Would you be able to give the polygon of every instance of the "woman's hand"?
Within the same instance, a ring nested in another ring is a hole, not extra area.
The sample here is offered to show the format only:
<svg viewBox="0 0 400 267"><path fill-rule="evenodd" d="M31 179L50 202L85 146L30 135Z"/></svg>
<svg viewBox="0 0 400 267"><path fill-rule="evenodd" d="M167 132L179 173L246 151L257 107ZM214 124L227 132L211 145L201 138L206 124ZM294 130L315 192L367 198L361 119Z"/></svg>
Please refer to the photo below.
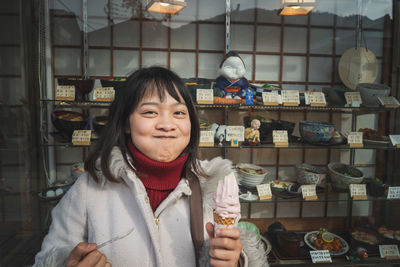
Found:
<svg viewBox="0 0 400 267"><path fill-rule="evenodd" d="M240 233L239 229L235 228L227 229L217 229L217 236L219 237L214 237L214 225L210 222L206 224L206 229L208 234L210 238L210 248L209 253L211 257L210 261L210 265L215 267L224 266L230 267L232 266L237 267L240 255L242 249L242 245L240 241Z"/></svg>
<svg viewBox="0 0 400 267"><path fill-rule="evenodd" d="M97 250L96 251L97 246L95 243L91 243L81 242L72 250L69 256L67 263L67 267L111 267L111 264L107 260L106 256Z"/></svg>

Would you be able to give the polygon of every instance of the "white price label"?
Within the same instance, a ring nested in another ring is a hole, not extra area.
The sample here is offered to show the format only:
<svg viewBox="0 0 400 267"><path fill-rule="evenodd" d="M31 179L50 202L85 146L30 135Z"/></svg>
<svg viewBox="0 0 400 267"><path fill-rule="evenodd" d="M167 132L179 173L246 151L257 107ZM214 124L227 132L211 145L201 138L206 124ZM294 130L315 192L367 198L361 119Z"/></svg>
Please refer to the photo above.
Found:
<svg viewBox="0 0 400 267"><path fill-rule="evenodd" d="M294 104L300 104L299 90L282 90L282 101L285 105L285 103Z"/></svg>
<svg viewBox="0 0 400 267"><path fill-rule="evenodd" d="M400 135L389 135L389 137L393 146L399 146L400 144Z"/></svg>
<svg viewBox="0 0 400 267"><path fill-rule="evenodd" d="M236 139L243 142L244 140L244 134L245 130L244 126L227 126L226 129L226 141L231 141L231 139Z"/></svg>
<svg viewBox="0 0 400 267"><path fill-rule="evenodd" d="M273 130L273 142L276 143L288 143L288 135L286 130Z"/></svg>
<svg viewBox="0 0 400 267"><path fill-rule="evenodd" d="M309 104L313 106L313 105L318 106L324 106L326 105L326 101L325 96L322 92L306 92L305 94L305 98L306 104Z"/></svg>
<svg viewBox="0 0 400 267"><path fill-rule="evenodd" d="M348 144L363 144L363 132L350 132L348 136L347 135Z"/></svg>
<svg viewBox="0 0 400 267"><path fill-rule="evenodd" d="M277 93L279 92L263 92L262 95L264 105L278 105L282 103L282 101L281 96Z"/></svg>
<svg viewBox="0 0 400 267"><path fill-rule="evenodd" d="M317 195L316 194L316 186L315 184L312 184L308 185L302 185L301 188L302 194L304 199L315 199Z"/></svg>
<svg viewBox="0 0 400 267"><path fill-rule="evenodd" d="M324 263L328 262L331 263L332 261L331 256L329 252L329 250L317 250L315 251L310 251L311 258L313 263Z"/></svg>
<svg viewBox="0 0 400 267"><path fill-rule="evenodd" d="M270 184L261 184L256 186L257 188L258 195L261 201L262 200L267 199L271 199L272 197L271 189Z"/></svg>
<svg viewBox="0 0 400 267"><path fill-rule="evenodd" d="M72 141L73 145L90 145L91 131L92 130L74 130L72 137Z"/></svg>
<svg viewBox="0 0 400 267"><path fill-rule="evenodd" d="M387 199L400 199L400 186L390 186L388 189Z"/></svg>
<svg viewBox="0 0 400 267"><path fill-rule="evenodd" d="M398 100L395 97L391 96L378 96L378 99L382 106L388 107L392 107L397 108L400 104Z"/></svg>
<svg viewBox="0 0 400 267"><path fill-rule="evenodd" d="M62 86L58 85L56 88L56 100L68 100L72 101L75 100L75 86Z"/></svg>
<svg viewBox="0 0 400 267"><path fill-rule="evenodd" d="M213 89L197 89L196 92L196 99L198 104L213 104Z"/></svg>
<svg viewBox="0 0 400 267"><path fill-rule="evenodd" d="M398 247L398 245L392 244L390 245L379 245L379 249L381 258L389 258L391 257L396 258L400 257Z"/></svg>
<svg viewBox="0 0 400 267"><path fill-rule="evenodd" d="M96 100L97 101L113 101L115 95L115 91L113 87L105 87L101 88L96 88L95 90L94 97Z"/></svg>
<svg viewBox="0 0 400 267"><path fill-rule="evenodd" d="M200 146L213 146L214 144L214 132L212 131L200 131Z"/></svg>
<svg viewBox="0 0 400 267"><path fill-rule="evenodd" d="M345 92L345 96L346 102L347 104L353 107L359 107L362 102L362 100L359 92Z"/></svg>
<svg viewBox="0 0 400 267"><path fill-rule="evenodd" d="M365 199L367 194L366 189L366 184L351 184L349 185L350 189L350 195L352 198Z"/></svg>

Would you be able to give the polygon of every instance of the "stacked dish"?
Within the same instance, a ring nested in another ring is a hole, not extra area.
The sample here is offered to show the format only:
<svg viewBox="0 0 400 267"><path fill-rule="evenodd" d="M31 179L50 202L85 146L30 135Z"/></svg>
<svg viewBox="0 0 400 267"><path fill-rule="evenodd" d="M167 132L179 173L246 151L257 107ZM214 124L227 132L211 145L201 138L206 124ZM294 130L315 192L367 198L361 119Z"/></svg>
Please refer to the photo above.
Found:
<svg viewBox="0 0 400 267"><path fill-rule="evenodd" d="M260 166L255 165L246 163L238 163L236 166L238 170L239 178L239 183L244 186L249 188L253 188L262 183L268 173L267 170Z"/></svg>

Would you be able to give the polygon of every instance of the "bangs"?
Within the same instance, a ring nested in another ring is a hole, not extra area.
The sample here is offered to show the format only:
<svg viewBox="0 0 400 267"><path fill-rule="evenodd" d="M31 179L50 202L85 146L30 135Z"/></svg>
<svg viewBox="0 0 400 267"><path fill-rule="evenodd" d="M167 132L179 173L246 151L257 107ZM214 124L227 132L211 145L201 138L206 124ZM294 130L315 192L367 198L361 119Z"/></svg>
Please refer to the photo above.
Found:
<svg viewBox="0 0 400 267"><path fill-rule="evenodd" d="M184 97L184 92L185 88L183 82L170 75L167 73L158 72L156 73L148 72L147 75L136 80L136 93L133 89L130 95L131 109L129 113L133 112L138 106L141 101L148 96L151 96L155 94L159 97L161 102L166 98L166 94L168 94L175 99L178 103L182 103L186 104Z"/></svg>

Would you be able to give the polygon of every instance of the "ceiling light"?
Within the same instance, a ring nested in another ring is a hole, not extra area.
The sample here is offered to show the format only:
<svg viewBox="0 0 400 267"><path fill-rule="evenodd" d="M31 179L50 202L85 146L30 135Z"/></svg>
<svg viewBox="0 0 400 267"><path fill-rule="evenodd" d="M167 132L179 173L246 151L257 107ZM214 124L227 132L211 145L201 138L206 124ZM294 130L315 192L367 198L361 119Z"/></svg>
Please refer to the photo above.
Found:
<svg viewBox="0 0 400 267"><path fill-rule="evenodd" d="M147 0L147 4L146 9L147 11L161 13L172 14L176 14L186 6L186 2L183 0Z"/></svg>
<svg viewBox="0 0 400 267"><path fill-rule="evenodd" d="M316 5L316 1L314 0L282 0L281 4L282 8L281 12L280 10L280 15L307 15Z"/></svg>

